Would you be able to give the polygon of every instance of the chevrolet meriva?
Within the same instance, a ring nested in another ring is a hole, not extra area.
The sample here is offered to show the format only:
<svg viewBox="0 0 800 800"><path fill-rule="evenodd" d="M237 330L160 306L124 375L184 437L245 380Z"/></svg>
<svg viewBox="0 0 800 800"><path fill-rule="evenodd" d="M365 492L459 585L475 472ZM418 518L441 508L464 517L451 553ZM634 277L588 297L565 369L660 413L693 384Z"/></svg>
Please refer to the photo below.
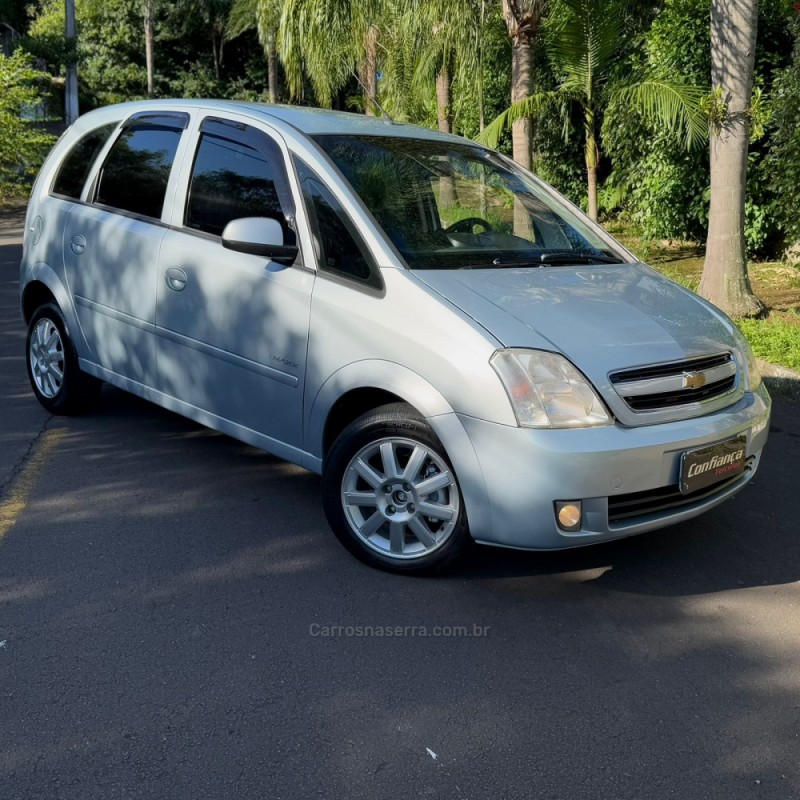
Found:
<svg viewBox="0 0 800 800"><path fill-rule="evenodd" d="M754 476L766 438L771 405L750 348L721 311L647 267L546 185L502 155L455 136L351 114L233 102L159 101L105 107L81 117L55 146L34 187L27 217L21 273L21 308L29 330L26 357L35 396L52 413L76 413L90 406L103 380L320 474L327 517L344 546L375 566L406 572L431 570L450 563L470 540L525 549L565 548L625 537L688 519L730 498Z"/></svg>

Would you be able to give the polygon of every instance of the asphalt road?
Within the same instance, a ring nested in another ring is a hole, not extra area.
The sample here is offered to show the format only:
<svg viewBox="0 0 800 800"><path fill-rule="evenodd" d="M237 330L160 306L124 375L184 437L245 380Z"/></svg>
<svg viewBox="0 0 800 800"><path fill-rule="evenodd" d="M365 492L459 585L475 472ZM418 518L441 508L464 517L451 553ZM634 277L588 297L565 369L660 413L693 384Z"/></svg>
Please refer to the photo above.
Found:
<svg viewBox="0 0 800 800"><path fill-rule="evenodd" d="M0 246L0 504L5 500L6 525L0 520L0 799L225 798L490 798L617 799L790 798L800 797L800 530L798 519L800 407L776 400L770 444L757 479L742 495L698 520L662 532L577 552L542 555L479 548L453 575L433 580L386 575L358 564L338 544L324 523L317 477L107 386L98 412L84 419L49 418L28 391L17 302L18 246ZM419 635L418 627L465 626L475 636ZM357 626L404 627L405 636L358 636Z"/></svg>

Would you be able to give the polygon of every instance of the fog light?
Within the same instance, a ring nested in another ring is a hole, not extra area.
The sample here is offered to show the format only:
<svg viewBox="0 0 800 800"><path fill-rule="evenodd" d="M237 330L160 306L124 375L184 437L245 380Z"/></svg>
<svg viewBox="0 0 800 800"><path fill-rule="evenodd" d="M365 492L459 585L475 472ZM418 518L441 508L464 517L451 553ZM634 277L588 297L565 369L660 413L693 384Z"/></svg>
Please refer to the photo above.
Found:
<svg viewBox="0 0 800 800"><path fill-rule="evenodd" d="M563 530L568 531L575 531L581 529L581 505L580 501L556 501L556 510L559 527Z"/></svg>

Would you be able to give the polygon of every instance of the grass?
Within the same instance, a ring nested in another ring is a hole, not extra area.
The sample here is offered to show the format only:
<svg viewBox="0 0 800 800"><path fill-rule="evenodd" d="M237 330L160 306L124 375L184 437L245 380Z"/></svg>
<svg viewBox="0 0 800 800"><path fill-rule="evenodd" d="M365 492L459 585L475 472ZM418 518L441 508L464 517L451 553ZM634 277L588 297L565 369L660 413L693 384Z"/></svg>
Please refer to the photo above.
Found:
<svg viewBox="0 0 800 800"><path fill-rule="evenodd" d="M782 262L757 262L749 264L749 274L754 291L770 311L766 318L756 320L748 319L736 321L757 356L767 361L800 372L800 267ZM607 229L641 260L649 264L667 277L693 291L697 291L703 267L703 251L697 244L689 242L651 242L643 240L622 223L614 222L607 225Z"/></svg>
<svg viewBox="0 0 800 800"><path fill-rule="evenodd" d="M800 372L800 315L795 311L782 315L772 314L767 318L762 320L744 319L736 322L748 340L755 354L769 362L781 365Z"/></svg>

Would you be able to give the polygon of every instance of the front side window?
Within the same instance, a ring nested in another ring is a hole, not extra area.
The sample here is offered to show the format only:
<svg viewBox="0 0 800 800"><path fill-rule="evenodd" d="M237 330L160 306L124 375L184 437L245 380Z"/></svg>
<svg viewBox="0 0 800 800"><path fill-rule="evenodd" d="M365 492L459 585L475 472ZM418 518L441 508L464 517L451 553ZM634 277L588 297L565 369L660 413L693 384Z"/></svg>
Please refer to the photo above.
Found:
<svg viewBox="0 0 800 800"><path fill-rule="evenodd" d="M577 215L529 177L494 153L476 145L390 136L324 135L313 137L337 165L411 269L492 268L597 263L619 263L626 260Z"/></svg>
<svg viewBox="0 0 800 800"><path fill-rule="evenodd" d="M342 206L311 168L297 157L295 161L304 199L318 247L321 265L324 270L377 288L381 288L381 281L376 269L372 269L365 254L367 250Z"/></svg>
<svg viewBox="0 0 800 800"><path fill-rule="evenodd" d="M203 128L194 164L186 207L185 224L188 228L220 236L229 221L246 217L272 217L284 224L293 214L283 163L283 157L275 144L265 135L243 126L227 127L221 122ZM293 232L285 225L285 233L293 242Z"/></svg>
<svg viewBox="0 0 800 800"><path fill-rule="evenodd" d="M182 133L182 129L149 121L132 123L122 132L110 150L102 169L95 198L98 204L160 220L171 169Z"/></svg>
<svg viewBox="0 0 800 800"><path fill-rule="evenodd" d="M118 122L113 122L97 128L84 135L71 149L59 168L53 183L52 193L72 199L79 199L94 161L105 144L112 132L116 129Z"/></svg>

